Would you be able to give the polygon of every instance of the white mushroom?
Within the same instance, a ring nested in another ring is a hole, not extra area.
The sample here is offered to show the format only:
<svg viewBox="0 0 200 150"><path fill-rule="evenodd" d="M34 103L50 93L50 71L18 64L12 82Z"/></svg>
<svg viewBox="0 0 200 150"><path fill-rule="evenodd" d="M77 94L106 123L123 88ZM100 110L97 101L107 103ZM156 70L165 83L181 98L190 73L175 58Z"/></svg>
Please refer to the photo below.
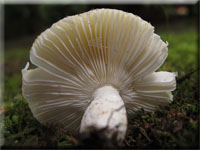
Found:
<svg viewBox="0 0 200 150"><path fill-rule="evenodd" d="M122 141L125 137L127 126L127 116L130 117L136 112L142 108L148 112L153 111L161 106L169 104L174 99L171 93L176 87L175 74L167 72L155 72L164 62L168 54L167 43L164 43L156 33L155 35L153 26L135 15L118 10L110 9L97 9L82 14L64 18L42 33L35 41L31 49L30 56L31 63L39 68L28 70L29 63L22 71L23 79L23 95L27 100L33 114L42 124L51 123L59 123L64 125L69 129L80 129L81 133L86 132L90 132L90 127L92 126L98 129L107 128L108 138L112 137L118 131L117 140Z"/></svg>

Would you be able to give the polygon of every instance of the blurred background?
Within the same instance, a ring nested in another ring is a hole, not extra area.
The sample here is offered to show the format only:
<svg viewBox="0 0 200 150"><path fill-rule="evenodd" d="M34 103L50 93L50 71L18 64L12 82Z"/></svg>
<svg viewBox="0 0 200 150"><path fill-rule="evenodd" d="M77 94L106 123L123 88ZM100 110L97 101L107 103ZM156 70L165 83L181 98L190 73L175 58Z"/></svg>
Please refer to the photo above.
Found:
<svg viewBox="0 0 200 150"><path fill-rule="evenodd" d="M5 123L5 146L19 146L36 145L41 144L41 140L40 136L44 138L41 134L39 128L37 121L33 118L26 101L21 94L21 71L29 60L29 51L36 37L43 31L62 18L84 12L92 9L101 8L110 8L123 10L139 16L152 24L155 28L155 32L160 35L162 40L169 42L169 55L166 61L160 70L178 72L179 76L182 76L191 71L197 69L198 61L198 28L197 26L199 9L197 5L134 5L130 4L126 5L48 5L19 5L21 4L10 5L6 4L4 7L4 36L5 48L4 52L5 56L5 77L4 106L0 108L0 114L5 114L4 125ZM175 103L171 105L173 109L183 109L183 114L192 119L188 121L176 130L177 134L173 132L172 136L163 135L165 138L161 139L160 135L154 139L154 137L149 137L155 140L161 140L161 143L157 142L158 148L182 148L195 147L199 146L198 141L198 123L199 119L198 110L198 106L197 74L192 79L179 88L175 94ZM63 145L63 138L57 140L57 144L63 146L70 145L70 142L65 139ZM171 132L165 125L162 130L166 132ZM141 146L130 144L130 147L141 148ZM178 131L184 127L187 131ZM168 121L168 125L172 125L172 122ZM148 143L144 136L144 143ZM134 137L138 135L130 135ZM139 139L140 143L143 140Z"/></svg>
<svg viewBox="0 0 200 150"><path fill-rule="evenodd" d="M92 9L101 8L110 8L123 10L127 12L130 12L139 16L145 20L149 22L154 26L156 30L163 29L163 31L174 29L177 31L186 30L189 28L194 28L197 21L197 14L198 16L197 10L198 12L197 6L193 5L130 5L5 5L5 38L6 48L11 45L8 43L12 41L17 41L23 38L27 39L22 43L15 42L19 44L30 47L34 38L41 32L52 25L52 24L65 17L81 13L88 11Z"/></svg>

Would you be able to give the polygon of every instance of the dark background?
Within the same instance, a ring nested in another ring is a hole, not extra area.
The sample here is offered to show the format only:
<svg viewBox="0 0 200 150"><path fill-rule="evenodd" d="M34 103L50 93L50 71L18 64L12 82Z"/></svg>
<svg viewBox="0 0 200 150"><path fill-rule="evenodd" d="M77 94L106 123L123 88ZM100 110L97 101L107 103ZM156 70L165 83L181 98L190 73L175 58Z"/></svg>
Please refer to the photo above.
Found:
<svg viewBox="0 0 200 150"><path fill-rule="evenodd" d="M127 12L130 12L134 14L139 16L145 20L149 22L157 28L154 29L158 30L163 26L165 30L169 26L173 28L174 25L169 25L172 23L181 23L181 21L188 22L188 27L196 22L197 22L198 9L198 5L131 5L133 4L125 5L49 5L32 5L28 4L24 5L13 5L5 5L4 10L5 17L4 15L5 22L4 27L5 47L13 45L12 41L15 41L14 45L21 42L17 40L21 39L24 41L23 37L27 40L23 44L30 47L33 40L39 33L43 31L54 23L63 18L67 16L76 15L74 14L82 13L89 10L99 8L111 8L123 10ZM175 25L179 27L184 27L186 25ZM9 40L12 43L8 43Z"/></svg>

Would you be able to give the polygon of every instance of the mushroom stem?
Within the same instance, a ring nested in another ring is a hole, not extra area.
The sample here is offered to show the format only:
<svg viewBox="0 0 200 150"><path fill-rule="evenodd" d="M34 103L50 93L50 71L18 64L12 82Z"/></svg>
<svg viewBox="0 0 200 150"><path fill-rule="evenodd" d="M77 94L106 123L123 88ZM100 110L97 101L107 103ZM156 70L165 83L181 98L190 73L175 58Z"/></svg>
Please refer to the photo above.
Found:
<svg viewBox="0 0 200 150"><path fill-rule="evenodd" d="M120 95L118 90L111 86L107 85L97 89L93 94L93 100L86 110L83 116L81 123L80 132L83 133L90 133L92 129L100 130L103 129L106 131L105 134L106 138L110 139L113 138L113 135L116 136L118 142L123 141L125 137L127 128L127 118L125 106L123 101Z"/></svg>

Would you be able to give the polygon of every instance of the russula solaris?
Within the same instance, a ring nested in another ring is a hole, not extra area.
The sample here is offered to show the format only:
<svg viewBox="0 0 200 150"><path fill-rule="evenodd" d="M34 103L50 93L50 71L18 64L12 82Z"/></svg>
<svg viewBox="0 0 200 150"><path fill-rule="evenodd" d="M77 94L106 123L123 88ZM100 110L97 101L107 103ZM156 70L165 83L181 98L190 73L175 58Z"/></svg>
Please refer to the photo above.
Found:
<svg viewBox="0 0 200 150"><path fill-rule="evenodd" d="M163 42L158 35L154 33L154 28L151 24L132 14L118 10L110 9L97 9L85 13L73 16L67 17L59 21L43 32L35 41L31 49L30 56L30 61L38 68L28 70L29 64L22 70L23 80L23 88L22 86L23 95L27 100L33 114L42 124L53 123L58 123L62 124L69 129L80 129L81 133L90 131L91 126L100 129L107 127L107 136L112 137L113 133L117 131L117 138L120 142L124 139L127 128L127 117L129 118L136 112L142 108L148 112L153 111L161 106L169 104L174 99L171 93L176 87L175 74L168 72L155 72L164 62L168 54L167 43Z"/></svg>

